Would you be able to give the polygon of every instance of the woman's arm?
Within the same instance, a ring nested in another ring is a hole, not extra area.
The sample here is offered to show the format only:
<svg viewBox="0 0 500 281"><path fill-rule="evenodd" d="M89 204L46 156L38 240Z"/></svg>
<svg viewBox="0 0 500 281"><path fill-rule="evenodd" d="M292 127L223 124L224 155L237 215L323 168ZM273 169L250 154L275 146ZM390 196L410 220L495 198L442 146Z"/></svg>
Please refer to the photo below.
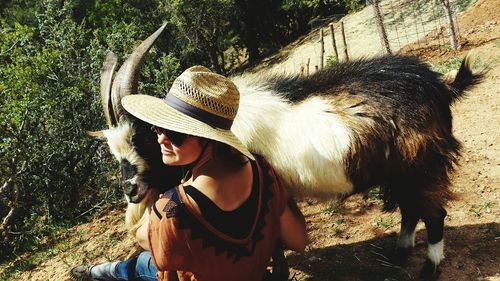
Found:
<svg viewBox="0 0 500 281"><path fill-rule="evenodd" d="M283 213L280 218L280 229L281 227L280 235L281 239L287 248L299 252L304 252L305 248L308 243L306 228L305 219L303 215L293 199L291 197L288 201Z"/></svg>
<svg viewBox="0 0 500 281"><path fill-rule="evenodd" d="M150 224L147 222L145 223L137 229L136 234L136 239L139 245L145 250L150 250L149 247L148 227L148 225Z"/></svg>

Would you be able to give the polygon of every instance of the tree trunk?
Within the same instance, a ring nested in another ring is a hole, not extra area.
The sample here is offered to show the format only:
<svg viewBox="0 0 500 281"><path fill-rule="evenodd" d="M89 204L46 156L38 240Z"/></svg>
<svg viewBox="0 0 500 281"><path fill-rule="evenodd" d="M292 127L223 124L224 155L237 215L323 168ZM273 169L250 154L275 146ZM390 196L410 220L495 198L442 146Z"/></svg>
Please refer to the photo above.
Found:
<svg viewBox="0 0 500 281"><path fill-rule="evenodd" d="M240 18L242 22L241 27L243 35L242 39L243 43L246 47L248 52L248 59L250 63L256 62L260 57L260 50L259 52L260 42L258 38L257 25L256 21L259 17L259 12L258 8L256 4L248 0L238 0L234 2L239 7L240 13Z"/></svg>
<svg viewBox="0 0 500 281"><path fill-rule="evenodd" d="M251 29L252 30L247 30L245 33L245 44L247 47L249 57L248 59L250 63L253 63L259 60L260 56L259 46L259 42L258 42L255 30Z"/></svg>
<svg viewBox="0 0 500 281"><path fill-rule="evenodd" d="M0 232L8 233L12 228L13 223L16 216L19 210L20 202L20 192L18 186L10 180L4 184L0 189L0 195L9 193L13 193L11 195L6 197L13 197L9 199L8 205L10 209L7 215L3 218L2 223L0 226Z"/></svg>
<svg viewBox="0 0 500 281"><path fill-rule="evenodd" d="M214 46L209 46L209 53L210 59L216 72L220 74L224 74L225 73L225 69L224 68L219 62L218 56L217 53L217 48Z"/></svg>

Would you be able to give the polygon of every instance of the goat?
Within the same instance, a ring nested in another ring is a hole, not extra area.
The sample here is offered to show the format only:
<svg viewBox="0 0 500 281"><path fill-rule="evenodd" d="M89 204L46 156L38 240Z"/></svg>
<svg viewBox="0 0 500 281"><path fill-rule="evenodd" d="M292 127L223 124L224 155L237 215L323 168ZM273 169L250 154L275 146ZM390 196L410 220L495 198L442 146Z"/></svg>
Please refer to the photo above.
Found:
<svg viewBox="0 0 500 281"><path fill-rule="evenodd" d="M462 97L465 91L481 80L482 75L471 73L468 58L464 59L454 80L446 80L415 57L396 55L346 62L327 68L307 77L295 76L272 76L265 79L232 78L240 91L240 108L232 128L235 133L252 152L263 156L283 179L294 196L328 198L363 192L374 186L381 186L385 211L393 211L399 206L402 218L401 229L394 256L396 260L405 260L414 244L416 223L421 219L425 222L428 238L428 255L420 274L425 278L434 278L438 272L438 266L444 257L443 233L446 203L455 197L450 189L450 176L459 160L461 144L452 134L451 104ZM104 64L101 80L101 96L106 118L110 129L101 132L107 139L112 152L121 163L122 174L129 186L124 189L130 202L127 213L127 223L136 223L141 216L143 223L149 212L148 207L159 193L176 184L181 177L179 168L166 168L159 159L160 151L155 135L148 131L146 124L127 115L121 107L120 100L124 95L137 93L137 73L144 56L164 28L163 26L141 44L120 68L111 87L112 76L116 63L116 57L109 53ZM148 173L155 176L143 176Z"/></svg>
<svg viewBox="0 0 500 281"><path fill-rule="evenodd" d="M178 177L182 177L180 168L167 166L163 164L156 134L150 130L150 125L128 114L121 106L120 101L123 96L137 92L137 79L139 68L147 51L151 48L152 44L161 33L165 26L162 27L142 43L122 65L116 75L114 74L118 59L114 53L108 52L105 59L101 73L100 91L101 95L101 102L108 129L99 131L87 132L90 136L106 139L111 152L120 165L120 185L123 190L128 203L125 218L125 223L131 233L135 233L138 227L147 221L148 215L156 198L170 187L174 186L179 183Z"/></svg>

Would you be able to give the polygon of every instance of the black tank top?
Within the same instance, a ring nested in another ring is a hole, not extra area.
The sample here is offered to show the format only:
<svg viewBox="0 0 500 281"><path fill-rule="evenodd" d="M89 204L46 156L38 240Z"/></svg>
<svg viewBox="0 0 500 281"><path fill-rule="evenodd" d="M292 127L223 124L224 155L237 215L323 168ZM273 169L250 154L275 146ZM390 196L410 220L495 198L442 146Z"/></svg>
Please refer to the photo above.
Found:
<svg viewBox="0 0 500 281"><path fill-rule="evenodd" d="M184 190L197 204L201 211L203 218L219 231L233 238L242 239L246 237L251 230L256 214L259 194L258 181L258 173L254 162L250 161L252 167L253 177L252 190L250 196L237 209L230 211L225 211L221 209L204 194L194 187L190 185L185 186Z"/></svg>

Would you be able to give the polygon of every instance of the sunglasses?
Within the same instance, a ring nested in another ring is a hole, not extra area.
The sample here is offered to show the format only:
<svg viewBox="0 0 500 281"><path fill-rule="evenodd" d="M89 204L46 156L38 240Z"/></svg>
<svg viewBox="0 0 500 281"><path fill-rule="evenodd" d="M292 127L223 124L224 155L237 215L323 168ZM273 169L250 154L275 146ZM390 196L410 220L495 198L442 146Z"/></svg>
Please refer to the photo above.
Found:
<svg viewBox="0 0 500 281"><path fill-rule="evenodd" d="M173 131L163 128L155 126L152 126L151 129L153 131L158 135L164 134L170 141L174 146L180 147L188 136L187 134L177 132Z"/></svg>

